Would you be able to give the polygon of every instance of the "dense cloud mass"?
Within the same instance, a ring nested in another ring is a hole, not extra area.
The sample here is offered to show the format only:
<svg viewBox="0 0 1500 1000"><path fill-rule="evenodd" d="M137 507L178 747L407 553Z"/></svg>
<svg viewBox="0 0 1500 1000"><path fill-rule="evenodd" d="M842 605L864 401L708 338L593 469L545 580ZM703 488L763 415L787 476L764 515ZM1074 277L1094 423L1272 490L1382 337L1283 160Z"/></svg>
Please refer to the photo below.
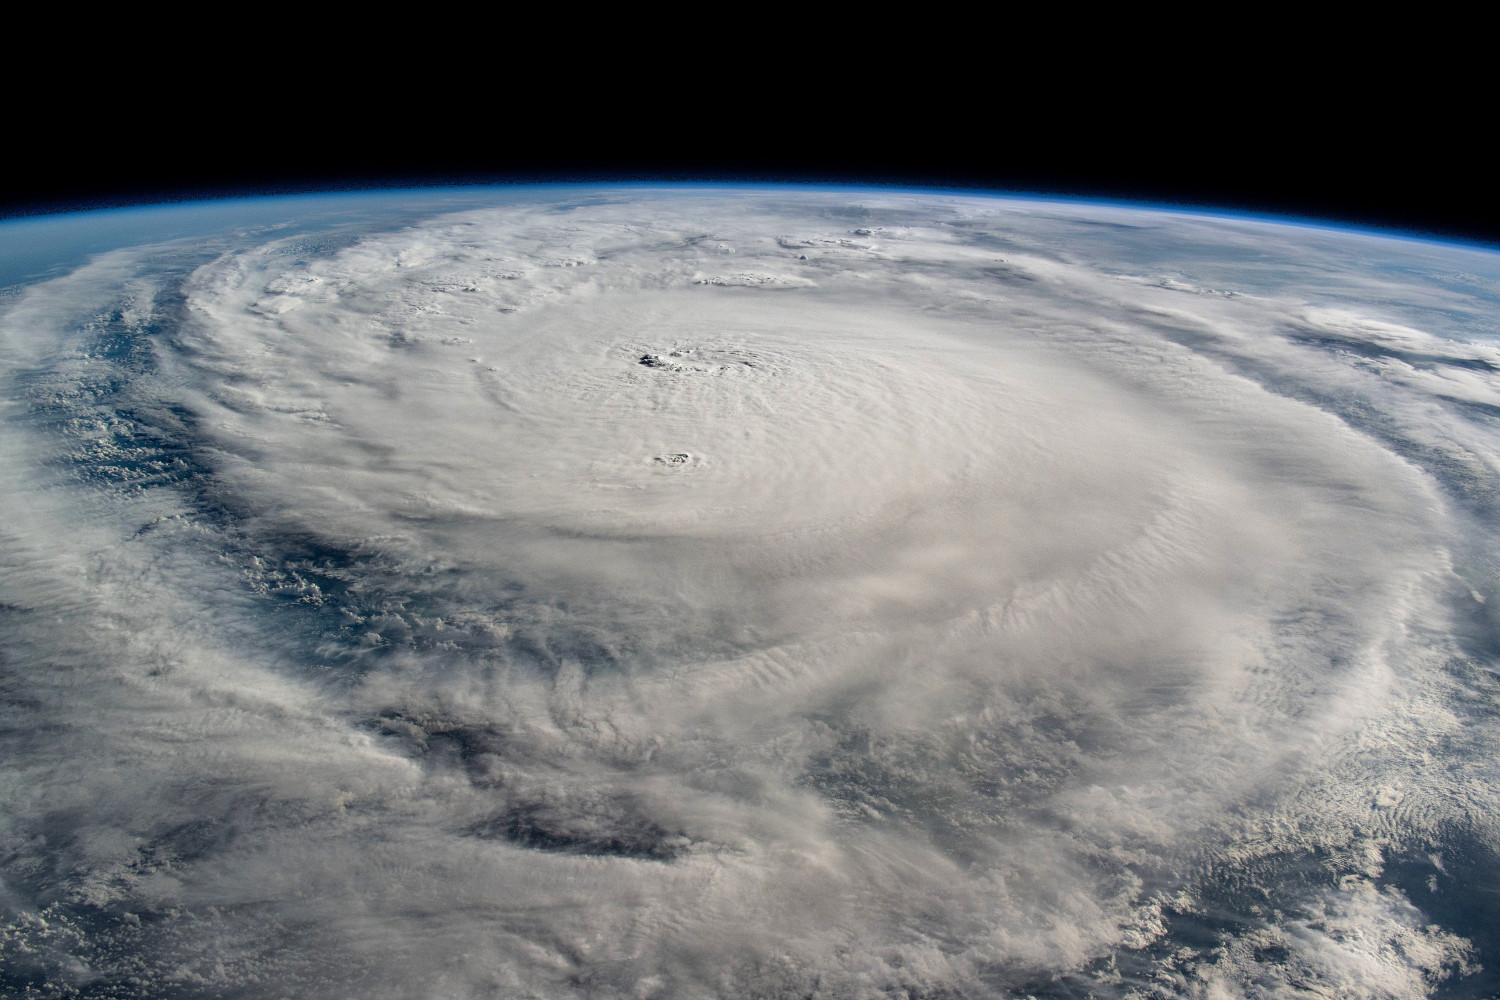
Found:
<svg viewBox="0 0 1500 1000"><path fill-rule="evenodd" d="M1500 648L1500 255L1370 235L1120 208L884 192L547 189L285 203L286 220L114 248L0 299L0 992L20 997L471 998L1479 997L1500 989L1500 773L1495 666Z"/></svg>

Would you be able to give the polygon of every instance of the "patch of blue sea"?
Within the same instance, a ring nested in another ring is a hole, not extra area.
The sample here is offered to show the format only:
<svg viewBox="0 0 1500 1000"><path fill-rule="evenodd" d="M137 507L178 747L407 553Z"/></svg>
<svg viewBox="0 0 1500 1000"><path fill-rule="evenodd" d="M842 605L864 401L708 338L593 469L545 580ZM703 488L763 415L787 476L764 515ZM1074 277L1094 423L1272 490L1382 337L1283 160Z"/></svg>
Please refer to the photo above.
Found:
<svg viewBox="0 0 1500 1000"><path fill-rule="evenodd" d="M1315 901L1328 892L1336 892L1344 872L1331 854L1321 851L1295 851L1271 855L1242 864L1214 867L1195 883L1200 887L1191 912L1164 909L1165 933L1143 949L1121 948L1080 971L1026 983L1012 994L1041 1000L1096 1000L1127 995L1138 1000L1174 1000L1184 995L1182 973L1207 973L1223 959L1225 946L1281 924L1316 918ZM1473 949L1465 969L1449 968L1445 977L1433 984L1433 1000L1491 1000L1500 994L1500 923L1494 916L1500 897L1500 858L1494 846L1456 822L1429 843L1389 853L1375 887L1382 891L1396 890L1421 911L1424 920L1467 940ZM1252 949L1250 957L1266 973L1291 966L1294 957L1283 946L1268 944ZM1304 982L1309 990L1336 988L1335 983ZM1253 967L1235 973L1257 975Z"/></svg>

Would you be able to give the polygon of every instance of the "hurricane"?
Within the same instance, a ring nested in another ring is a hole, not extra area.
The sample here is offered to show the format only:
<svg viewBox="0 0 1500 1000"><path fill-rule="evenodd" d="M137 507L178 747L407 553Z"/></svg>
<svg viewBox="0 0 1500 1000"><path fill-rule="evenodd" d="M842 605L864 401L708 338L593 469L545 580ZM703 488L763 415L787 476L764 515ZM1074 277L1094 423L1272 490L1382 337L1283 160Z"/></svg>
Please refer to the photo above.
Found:
<svg viewBox="0 0 1500 1000"><path fill-rule="evenodd" d="M136 209L120 231L0 281L0 587L0 993L25 998L1079 998L1486 997L1500 988L1500 325L1500 254L1400 235L1154 207L886 189L624 185L398 192ZM44 221L0 223L0 241L20 246Z"/></svg>

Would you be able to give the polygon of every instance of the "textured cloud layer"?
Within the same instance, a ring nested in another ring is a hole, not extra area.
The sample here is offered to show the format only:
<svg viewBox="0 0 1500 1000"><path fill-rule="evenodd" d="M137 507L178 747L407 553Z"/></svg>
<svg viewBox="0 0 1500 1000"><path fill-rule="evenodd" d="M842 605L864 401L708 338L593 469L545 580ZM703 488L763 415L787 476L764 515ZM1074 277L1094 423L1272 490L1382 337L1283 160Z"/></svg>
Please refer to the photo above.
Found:
<svg viewBox="0 0 1500 1000"><path fill-rule="evenodd" d="M1496 885L1495 573L1500 259L1477 251L1314 230L1100 208L895 194L556 190L454 204L370 201L367 215L120 250L4 300L0 558L5 768L0 771L0 982L23 996L465 997L1411 996L1488 991L1495 938L1482 901Z"/></svg>

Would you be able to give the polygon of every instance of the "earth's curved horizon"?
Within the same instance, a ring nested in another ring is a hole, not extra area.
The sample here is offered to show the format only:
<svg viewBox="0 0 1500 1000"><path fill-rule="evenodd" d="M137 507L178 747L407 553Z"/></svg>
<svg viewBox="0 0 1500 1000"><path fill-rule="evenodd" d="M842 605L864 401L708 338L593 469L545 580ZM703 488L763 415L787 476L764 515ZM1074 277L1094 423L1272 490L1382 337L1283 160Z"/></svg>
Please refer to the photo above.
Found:
<svg viewBox="0 0 1500 1000"><path fill-rule="evenodd" d="M1500 991L1500 687L1500 254L1486 248L1293 220L966 193L780 186L545 186L252 199L0 222L0 992L18 997L1053 998L1491 997Z"/></svg>

